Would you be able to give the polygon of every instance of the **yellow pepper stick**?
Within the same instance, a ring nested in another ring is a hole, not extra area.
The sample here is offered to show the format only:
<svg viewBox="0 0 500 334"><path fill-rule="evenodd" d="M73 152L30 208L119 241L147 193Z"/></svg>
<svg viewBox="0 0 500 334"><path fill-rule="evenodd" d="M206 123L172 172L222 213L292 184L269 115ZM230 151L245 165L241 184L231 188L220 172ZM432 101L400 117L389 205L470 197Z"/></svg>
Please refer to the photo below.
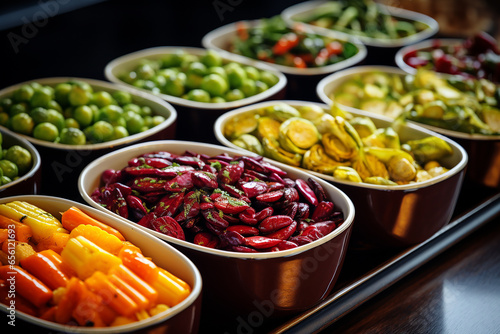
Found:
<svg viewBox="0 0 500 334"><path fill-rule="evenodd" d="M167 271L161 268L160 269L156 280L150 283L153 288L158 292L158 303L162 304L166 304L167 306L172 307L176 305L185 299L189 295L191 290L189 285L187 283L173 275Z"/></svg>

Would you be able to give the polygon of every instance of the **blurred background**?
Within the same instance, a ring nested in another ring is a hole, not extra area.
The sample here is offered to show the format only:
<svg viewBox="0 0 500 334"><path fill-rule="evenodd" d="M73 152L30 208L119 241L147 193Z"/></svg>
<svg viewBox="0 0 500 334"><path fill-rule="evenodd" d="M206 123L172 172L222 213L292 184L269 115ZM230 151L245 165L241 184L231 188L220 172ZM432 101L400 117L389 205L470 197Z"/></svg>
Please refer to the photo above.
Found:
<svg viewBox="0 0 500 334"><path fill-rule="evenodd" d="M279 1L249 0L213 0L201 2L185 0L180 1L126 0L1 0L0 6L1 63L0 88L24 81L43 77L64 76L74 76L104 80L104 67L112 59L137 50L157 46L190 46L201 47L201 39L208 32L220 26L243 19L256 19L276 15L286 8L301 1L283 0ZM379 0L386 4L423 13L436 19L440 25L439 37L466 37L482 30L490 33L500 40L499 17L500 2L495 0Z"/></svg>

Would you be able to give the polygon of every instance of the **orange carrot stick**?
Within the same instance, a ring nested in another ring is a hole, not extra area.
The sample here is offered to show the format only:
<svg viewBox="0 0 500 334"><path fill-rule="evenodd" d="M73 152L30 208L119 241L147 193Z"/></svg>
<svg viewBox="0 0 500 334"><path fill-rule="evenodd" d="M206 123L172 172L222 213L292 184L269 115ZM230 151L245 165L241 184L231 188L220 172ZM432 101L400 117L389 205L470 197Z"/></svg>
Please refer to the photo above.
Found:
<svg viewBox="0 0 500 334"><path fill-rule="evenodd" d="M120 251L118 257L122 259L123 264L134 272L134 273L147 282L152 282L157 278L159 270L155 263L143 256L139 249L133 245L131 246L125 245Z"/></svg>
<svg viewBox="0 0 500 334"><path fill-rule="evenodd" d="M32 232L31 228L27 225L25 224L4 216L0 214L0 228L7 229L14 229L15 239L15 240L24 242L28 242L32 236Z"/></svg>
<svg viewBox="0 0 500 334"><path fill-rule="evenodd" d="M105 231L117 237L124 242L125 239L121 233L117 230L112 227L93 218L88 215L78 208L73 206L63 213L62 212L61 221L63 227L70 231L80 224L87 224L99 227Z"/></svg>
<svg viewBox="0 0 500 334"><path fill-rule="evenodd" d="M30 273L44 283L48 287L53 290L60 287L65 287L69 279L69 277L59 269L56 263L55 263L41 252L32 255L20 261L20 265Z"/></svg>
<svg viewBox="0 0 500 334"><path fill-rule="evenodd" d="M0 267L0 279L5 280L15 280L16 289L16 293L18 293L22 296L31 301L35 306L40 307L44 306L52 297L53 293L49 288L38 279L19 266L13 266L8 265Z"/></svg>
<svg viewBox="0 0 500 334"><path fill-rule="evenodd" d="M113 273L112 275L108 275L109 281L113 284L119 289L121 290L135 302L139 306L139 311L147 309L149 305L149 301L141 294L130 285Z"/></svg>
<svg viewBox="0 0 500 334"><path fill-rule="evenodd" d="M111 275L115 275L121 279L134 288L134 289L147 298L151 306L155 304L158 297L158 292L154 289L147 283L125 266L121 264L110 269L109 274Z"/></svg>

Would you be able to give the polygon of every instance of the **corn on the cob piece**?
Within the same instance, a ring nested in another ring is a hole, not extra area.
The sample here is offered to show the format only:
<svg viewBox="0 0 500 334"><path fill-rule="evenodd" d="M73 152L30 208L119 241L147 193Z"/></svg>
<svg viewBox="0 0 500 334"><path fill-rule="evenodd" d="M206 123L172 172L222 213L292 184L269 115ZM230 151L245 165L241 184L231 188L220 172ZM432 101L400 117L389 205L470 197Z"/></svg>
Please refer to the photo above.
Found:
<svg viewBox="0 0 500 334"><path fill-rule="evenodd" d="M67 231L57 219L49 213L41 209L26 202L20 201L15 201L0 205L0 214L7 217L21 222L31 227L33 234L33 239L36 243L40 242L44 239L49 238L52 234L57 232L64 233L68 233Z"/></svg>
<svg viewBox="0 0 500 334"><path fill-rule="evenodd" d="M104 273L108 273L109 269L122 263L121 259L98 246L94 243L82 236L77 236L77 237L69 239L65 247L61 253L63 260L68 263L71 268L76 272L79 278L83 280L91 276L96 270Z"/></svg>

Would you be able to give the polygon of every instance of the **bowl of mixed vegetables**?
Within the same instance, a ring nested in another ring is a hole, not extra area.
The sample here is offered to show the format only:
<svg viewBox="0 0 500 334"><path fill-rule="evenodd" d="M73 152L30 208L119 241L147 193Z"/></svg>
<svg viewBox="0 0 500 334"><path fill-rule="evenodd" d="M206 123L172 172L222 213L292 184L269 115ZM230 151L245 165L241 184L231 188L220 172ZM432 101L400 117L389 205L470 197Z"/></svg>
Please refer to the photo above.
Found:
<svg viewBox="0 0 500 334"><path fill-rule="evenodd" d="M94 158L114 149L146 140L174 138L177 111L167 102L148 94L99 80L65 77L53 77L33 80L5 88L0 91L0 103L2 107L0 114L0 127L14 132L33 144L46 161L41 167L48 193L57 195L76 190L64 185L74 183L83 167Z"/></svg>
<svg viewBox="0 0 500 334"><path fill-rule="evenodd" d="M136 145L110 153L90 163L80 176L79 187L82 198L90 205L125 220L136 228L146 231L176 247L194 262L202 274L204 285L204 299L215 314L224 313L228 322L237 326L237 319L254 313L264 306L269 312L265 318L270 319L309 308L327 296L337 280L348 243L355 211L349 198L337 188L316 177L288 166L276 167L269 161L255 154L216 145L182 141L157 141ZM318 261L318 269L310 269L306 264ZM291 286L283 282L294 282Z"/></svg>
<svg viewBox="0 0 500 334"><path fill-rule="evenodd" d="M317 86L320 99L329 104L335 104L346 110L354 110L370 115L376 114L391 121L398 118L414 122L457 141L469 154L469 164L466 172L472 182L495 188L500 186L499 166L496 162L500 153L500 137L499 116L500 90L498 85L486 79L477 80L460 76L443 75L433 71L419 69L415 75L408 74L399 68L383 66L361 66L326 78Z"/></svg>
<svg viewBox="0 0 500 334"><path fill-rule="evenodd" d="M138 51L116 58L106 65L105 72L107 79L115 83L155 95L175 106L177 110L177 134L179 139L190 139L204 141L215 141L211 128L206 125L211 124L222 113L228 110L264 100L276 98L283 95L286 87L287 80L285 76L271 67L247 59L237 60L213 50L191 47L180 47L156 47Z"/></svg>
<svg viewBox="0 0 500 334"><path fill-rule="evenodd" d="M0 193L2 197L26 194L35 194L39 193L41 185L41 157L37 149L27 140L7 130L0 129Z"/></svg>
<svg viewBox="0 0 500 334"><path fill-rule="evenodd" d="M496 83L500 83L500 50L497 41L491 36L484 32L480 32L466 39L432 39L404 47L397 52L395 60L398 67L411 74L415 74L418 68L422 68L435 71L440 73L452 75L458 75L469 78L485 79Z"/></svg>
<svg viewBox="0 0 500 334"><path fill-rule="evenodd" d="M283 18L289 23L298 22L305 24L315 30L324 34L335 32L355 36L364 44L371 47L384 48L395 48L411 44L428 38L437 33L439 29L438 23L433 18L419 13L385 5L371 0L342 0L338 1L309 1L297 4L285 9L282 13Z"/></svg>
<svg viewBox="0 0 500 334"><path fill-rule="evenodd" d="M200 318L202 279L198 270L188 258L164 242L117 219L106 213L73 201L50 196L24 195L1 198L0 203L0 225L3 230L8 231L7 238L2 239L0 275L0 289L3 297L0 303L0 311L6 314L7 318L14 317L14 321L25 322L51 331L81 333L154 332L185 333L197 332Z"/></svg>
<svg viewBox="0 0 500 334"><path fill-rule="evenodd" d="M353 201L356 208L363 208L356 212L354 228L355 243L381 247L395 247L414 244L425 240L445 225L451 217L462 183L468 156L459 145L445 137L413 124L393 124L387 120L355 111L345 112L337 110L332 111L328 105L302 101L274 101L254 105L231 111L218 119L214 128L218 139L223 145L261 154L281 164L289 165L304 170L333 184L346 193Z"/></svg>
<svg viewBox="0 0 500 334"><path fill-rule="evenodd" d="M288 25L279 15L273 17L250 21L240 21L220 27L210 32L203 37L202 42L205 47L214 49L221 52L229 53L240 58L252 59L269 64L281 72L286 74L289 80L289 96L304 93L310 86L308 82L318 81L320 77L361 62L366 57L366 48L358 41L348 36L328 36L312 31L301 24Z"/></svg>

